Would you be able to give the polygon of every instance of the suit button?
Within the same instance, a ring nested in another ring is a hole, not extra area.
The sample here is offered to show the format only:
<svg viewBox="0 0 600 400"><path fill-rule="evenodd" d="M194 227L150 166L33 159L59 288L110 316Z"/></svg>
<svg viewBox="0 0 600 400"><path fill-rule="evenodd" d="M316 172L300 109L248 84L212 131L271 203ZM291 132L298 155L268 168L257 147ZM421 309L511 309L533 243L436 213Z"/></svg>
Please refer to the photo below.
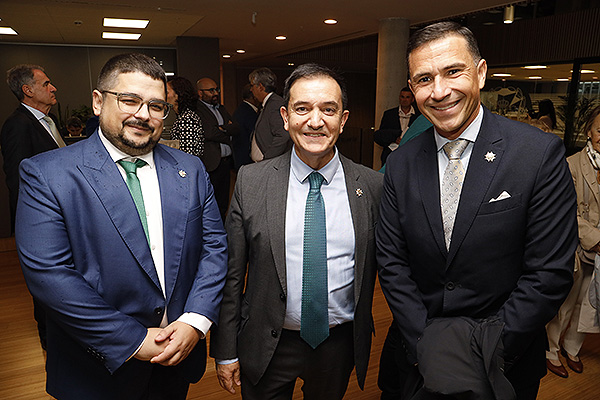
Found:
<svg viewBox="0 0 600 400"><path fill-rule="evenodd" d="M272 330L271 333L271 334L273 338L277 338L278 336L278 334L276 330Z"/></svg>
<svg viewBox="0 0 600 400"><path fill-rule="evenodd" d="M285 293L281 293L280 296L281 301L285 301L286 300L286 296L283 294Z"/></svg>
<svg viewBox="0 0 600 400"><path fill-rule="evenodd" d="M159 307L158 307L154 309L154 313L159 316L162 315L163 311L163 308Z"/></svg>
<svg viewBox="0 0 600 400"><path fill-rule="evenodd" d="M446 289L450 291L454 290L455 288L455 284L452 282L448 282L446 285Z"/></svg>

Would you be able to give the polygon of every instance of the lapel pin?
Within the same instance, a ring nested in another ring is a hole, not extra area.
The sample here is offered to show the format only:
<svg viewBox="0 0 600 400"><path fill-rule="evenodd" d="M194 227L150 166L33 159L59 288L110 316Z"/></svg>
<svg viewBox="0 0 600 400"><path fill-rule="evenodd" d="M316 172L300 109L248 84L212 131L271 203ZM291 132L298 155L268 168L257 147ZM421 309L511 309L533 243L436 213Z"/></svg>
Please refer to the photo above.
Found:
<svg viewBox="0 0 600 400"><path fill-rule="evenodd" d="M178 172L181 177L184 178L188 175L187 174L184 170L179 170Z"/></svg>
<svg viewBox="0 0 600 400"><path fill-rule="evenodd" d="M494 161L496 157L495 153L489 151L485 154L484 158L485 156L486 161L491 162L493 162Z"/></svg>
<svg viewBox="0 0 600 400"><path fill-rule="evenodd" d="M363 194L363 193L362 189L358 188L355 192L357 197L361 197Z"/></svg>

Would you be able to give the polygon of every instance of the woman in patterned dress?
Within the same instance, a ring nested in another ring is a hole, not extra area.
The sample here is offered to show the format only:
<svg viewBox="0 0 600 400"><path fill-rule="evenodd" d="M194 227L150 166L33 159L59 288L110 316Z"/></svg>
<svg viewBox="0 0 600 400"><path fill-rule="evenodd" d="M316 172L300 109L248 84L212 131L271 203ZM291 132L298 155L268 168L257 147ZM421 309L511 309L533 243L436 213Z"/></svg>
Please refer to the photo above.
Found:
<svg viewBox="0 0 600 400"><path fill-rule="evenodd" d="M204 150L204 134L200 118L196 112L196 108L198 99L198 95L193 85L188 79L181 77L175 77L170 79L167 85L167 101L172 104L177 117L171 128L171 138L180 140L180 149L185 152L201 157Z"/></svg>

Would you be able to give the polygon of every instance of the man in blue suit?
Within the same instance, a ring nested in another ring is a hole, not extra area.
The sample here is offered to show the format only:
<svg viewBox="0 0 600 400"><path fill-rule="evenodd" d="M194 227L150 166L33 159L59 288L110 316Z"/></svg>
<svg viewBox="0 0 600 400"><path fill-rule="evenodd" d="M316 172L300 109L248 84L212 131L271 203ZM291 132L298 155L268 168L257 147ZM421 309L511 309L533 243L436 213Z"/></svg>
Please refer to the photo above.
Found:
<svg viewBox="0 0 600 400"><path fill-rule="evenodd" d="M490 372L493 377L504 376L511 385L503 385L519 399L535 399L541 377L545 375L546 324L554 316L570 290L577 239L576 196L560 139L530 126L495 115L481 105L480 90L484 87L487 68L472 32L456 23L446 22L427 26L413 35L408 44L409 82L421 111L434 126L388 156L380 214L376 234L380 283L403 337L405 365L424 378L424 390L459 397L465 395L468 372L461 368L478 366L469 352L459 354L454 333L465 320L481 328L501 326L497 346L484 349L499 357L492 360L498 368ZM444 354L455 351L455 358L429 353L434 347L423 343L441 343L446 345ZM490 380L474 382L485 389L500 381ZM454 387L435 390L442 381ZM464 348L471 348L468 336ZM419 398L439 398L430 394ZM488 395L476 398L501 398ZM440 325L448 327L439 334ZM460 364L460 359L472 361Z"/></svg>
<svg viewBox="0 0 600 400"><path fill-rule="evenodd" d="M164 72L154 60L141 54L124 54L112 58L103 67L93 94L93 112L100 117L99 131L88 140L25 160L21 165L21 191L18 204L16 238L22 269L30 291L46 307L48 324L47 353L47 392L58 399L185 399L190 382L197 382L204 373L206 360L205 336L213 321L217 321L226 270L226 237L207 173L198 158L158 144L169 107L166 101L166 80Z"/></svg>

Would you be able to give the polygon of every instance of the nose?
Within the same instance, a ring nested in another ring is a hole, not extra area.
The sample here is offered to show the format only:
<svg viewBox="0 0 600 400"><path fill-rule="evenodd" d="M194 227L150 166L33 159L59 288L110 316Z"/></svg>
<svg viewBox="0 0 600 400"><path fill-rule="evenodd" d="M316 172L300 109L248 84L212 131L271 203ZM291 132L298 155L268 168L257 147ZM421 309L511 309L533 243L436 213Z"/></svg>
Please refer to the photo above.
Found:
<svg viewBox="0 0 600 400"><path fill-rule="evenodd" d="M446 81L441 77L436 77L434 80L432 89L431 98L436 101L441 101L450 94L451 90Z"/></svg>
<svg viewBox="0 0 600 400"><path fill-rule="evenodd" d="M140 108L134 115L137 119L143 120L146 121L150 120L149 108L149 104L143 102Z"/></svg>
<svg viewBox="0 0 600 400"><path fill-rule="evenodd" d="M315 130L319 130L324 124L321 111L317 108L314 108L310 113L308 122L308 126L312 129Z"/></svg>
<svg viewBox="0 0 600 400"><path fill-rule="evenodd" d="M51 93L52 92L56 92L57 90L57 89L54 85L50 84L49 83Z"/></svg>

